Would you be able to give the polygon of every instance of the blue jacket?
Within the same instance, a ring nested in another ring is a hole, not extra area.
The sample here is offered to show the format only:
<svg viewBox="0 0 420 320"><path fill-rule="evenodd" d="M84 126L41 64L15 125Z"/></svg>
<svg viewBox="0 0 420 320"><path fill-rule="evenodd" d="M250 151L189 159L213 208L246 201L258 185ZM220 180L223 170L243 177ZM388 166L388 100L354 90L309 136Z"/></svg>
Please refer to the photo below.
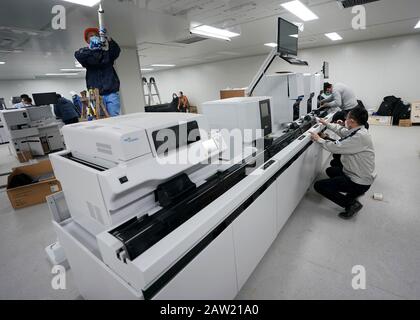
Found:
<svg viewBox="0 0 420 320"><path fill-rule="evenodd" d="M117 43L113 40L109 40L109 51L99 50L92 50L87 47L82 48L75 52L75 57L83 67L87 68L86 77L87 88L90 89L98 88L100 95L107 95L113 93L118 92L120 87L120 81L116 72L113 66L114 62L119 56L121 50Z"/></svg>
<svg viewBox="0 0 420 320"><path fill-rule="evenodd" d="M80 115L82 112L83 107L80 97L78 95L74 95L72 98L72 101L74 105L78 108Z"/></svg>
<svg viewBox="0 0 420 320"><path fill-rule="evenodd" d="M77 112L77 108L71 101L62 97L57 100L57 104L54 105L54 112L57 118L61 119L65 121L75 118L79 118L79 113Z"/></svg>

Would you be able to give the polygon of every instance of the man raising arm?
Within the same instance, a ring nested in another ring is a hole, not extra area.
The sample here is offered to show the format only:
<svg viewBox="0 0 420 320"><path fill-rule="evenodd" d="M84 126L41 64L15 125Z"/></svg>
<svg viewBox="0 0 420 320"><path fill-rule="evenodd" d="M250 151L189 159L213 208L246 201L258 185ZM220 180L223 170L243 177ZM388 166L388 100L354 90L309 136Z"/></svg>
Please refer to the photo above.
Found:
<svg viewBox="0 0 420 320"><path fill-rule="evenodd" d="M116 41L110 38L107 39L108 44L102 44L99 35L99 30L96 28L87 28L84 34L85 40L90 46L82 48L75 52L75 57L82 66L86 68L86 83L88 89L99 89L99 93L102 97L107 110L110 116L118 116L120 113L120 96L119 98L120 81L114 67L115 60L119 57L121 49L120 48ZM109 50L103 50L106 46Z"/></svg>

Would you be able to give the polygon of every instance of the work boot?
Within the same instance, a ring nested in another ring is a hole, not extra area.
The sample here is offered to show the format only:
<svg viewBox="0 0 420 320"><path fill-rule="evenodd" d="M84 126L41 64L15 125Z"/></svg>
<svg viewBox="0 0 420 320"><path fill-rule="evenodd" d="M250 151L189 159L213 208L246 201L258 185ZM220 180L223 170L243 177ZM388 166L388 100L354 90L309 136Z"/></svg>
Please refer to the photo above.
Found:
<svg viewBox="0 0 420 320"><path fill-rule="evenodd" d="M359 201L355 201L351 206L347 207L345 212L341 212L339 215L340 218L345 219L351 219L355 214L361 210L363 206Z"/></svg>

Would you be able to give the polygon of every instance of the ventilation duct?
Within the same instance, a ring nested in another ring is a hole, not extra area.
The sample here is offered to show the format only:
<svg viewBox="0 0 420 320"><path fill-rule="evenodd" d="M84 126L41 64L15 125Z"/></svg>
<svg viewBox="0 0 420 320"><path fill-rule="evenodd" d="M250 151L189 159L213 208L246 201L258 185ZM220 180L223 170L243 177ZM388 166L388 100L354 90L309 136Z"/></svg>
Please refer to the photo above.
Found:
<svg viewBox="0 0 420 320"><path fill-rule="evenodd" d="M378 0L337 0L342 7L345 8L350 8L357 5L362 5L367 4L373 2L380 1Z"/></svg>
<svg viewBox="0 0 420 320"><path fill-rule="evenodd" d="M199 36L197 35L191 35L191 36L181 39L172 42L175 42L173 43L186 44L191 44L205 40L209 39L208 38Z"/></svg>

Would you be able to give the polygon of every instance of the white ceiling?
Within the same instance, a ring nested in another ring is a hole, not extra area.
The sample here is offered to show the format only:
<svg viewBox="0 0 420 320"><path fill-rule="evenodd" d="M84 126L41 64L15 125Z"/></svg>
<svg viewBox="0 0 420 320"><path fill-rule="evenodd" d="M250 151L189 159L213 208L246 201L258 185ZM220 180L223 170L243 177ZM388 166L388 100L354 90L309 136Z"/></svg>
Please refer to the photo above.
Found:
<svg viewBox="0 0 420 320"><path fill-rule="evenodd" d="M181 66L267 53L271 49L262 45L267 42L276 42L277 17L281 16L287 20L299 22L298 18L283 9L280 4L289 0L103 0L107 25L112 36L124 47L137 47L142 67L147 67L155 63L169 63ZM57 73L62 68L74 68L74 51L85 45L82 34L85 27L97 25L96 9L72 4L57 0L0 0L0 61L6 61L5 65L0 65L0 79L31 79L49 73ZM351 28L352 13L350 9L342 9L335 0L302 0L318 15L320 19L305 23L305 30L300 34L299 43L300 49L408 34L420 33L414 26L420 18L420 0L382 0L365 5L367 12L367 29L356 31ZM242 36L234 38L229 42L210 39L187 45L175 42L189 37L189 22L196 22L239 31ZM51 30L51 9L54 4L64 5L67 10L67 30ZM340 33L344 40L333 43L323 34L334 31ZM22 52L7 53L3 50L17 50ZM83 72L76 77L84 77Z"/></svg>

